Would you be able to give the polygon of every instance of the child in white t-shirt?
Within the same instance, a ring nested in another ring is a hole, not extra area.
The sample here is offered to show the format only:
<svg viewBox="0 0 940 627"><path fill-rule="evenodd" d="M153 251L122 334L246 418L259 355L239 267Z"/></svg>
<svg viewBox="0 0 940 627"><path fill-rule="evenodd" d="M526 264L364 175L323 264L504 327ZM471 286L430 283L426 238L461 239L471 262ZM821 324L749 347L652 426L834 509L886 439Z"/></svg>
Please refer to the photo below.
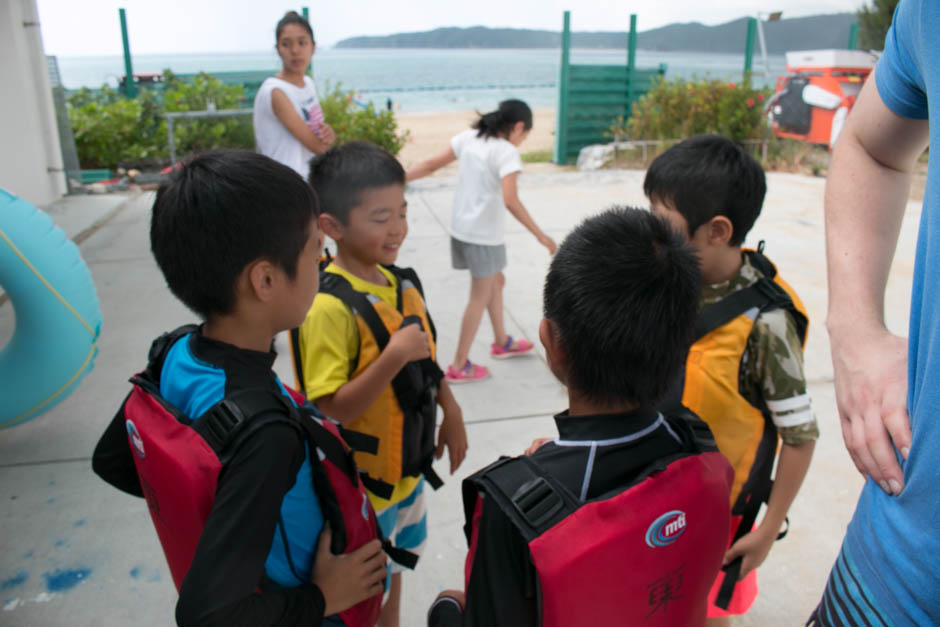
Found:
<svg viewBox="0 0 940 627"><path fill-rule="evenodd" d="M497 359L526 354L532 350L533 344L525 338L514 339L505 332L502 291L506 280L501 270L506 266L505 239L505 209L520 222L554 255L556 243L540 229L517 196L517 179L523 165L517 149L532 129L532 113L527 104L519 100L502 101L498 109L480 116L471 128L453 137L447 150L407 171L406 180L414 180L428 175L458 159L458 181L451 222L451 254L453 268L470 270L471 276L470 298L463 317L456 354L446 373L447 380L453 383L481 380L489 376L488 368L469 361L469 352L484 311L488 311L494 334L491 356Z"/></svg>
<svg viewBox="0 0 940 627"><path fill-rule="evenodd" d="M278 22L276 29L276 49L282 61L282 69L276 76L265 79L254 100L253 123L257 149L262 154L292 168L306 180L309 172L309 162L313 155L325 152L335 140L335 132L325 121L314 82L306 73L316 47L311 26L307 20L292 10Z"/></svg>

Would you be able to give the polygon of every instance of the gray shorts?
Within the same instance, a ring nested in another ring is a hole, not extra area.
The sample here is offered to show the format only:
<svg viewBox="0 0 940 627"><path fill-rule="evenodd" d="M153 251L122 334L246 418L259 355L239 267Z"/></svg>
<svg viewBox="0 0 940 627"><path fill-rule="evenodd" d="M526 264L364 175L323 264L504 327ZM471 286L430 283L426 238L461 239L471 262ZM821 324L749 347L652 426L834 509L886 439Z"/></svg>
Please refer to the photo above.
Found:
<svg viewBox="0 0 940 627"><path fill-rule="evenodd" d="M456 269L469 269L472 278L480 279L492 276L503 270L507 266L505 245L481 245L469 243L451 237L451 247L452 267Z"/></svg>

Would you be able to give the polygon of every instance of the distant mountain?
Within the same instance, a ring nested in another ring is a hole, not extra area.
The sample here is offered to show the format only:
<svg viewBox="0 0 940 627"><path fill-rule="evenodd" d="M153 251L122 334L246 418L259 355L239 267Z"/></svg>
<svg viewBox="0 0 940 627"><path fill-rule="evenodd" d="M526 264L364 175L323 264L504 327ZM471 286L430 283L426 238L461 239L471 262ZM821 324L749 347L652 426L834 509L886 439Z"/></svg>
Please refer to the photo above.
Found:
<svg viewBox="0 0 940 627"><path fill-rule="evenodd" d="M364 36L345 39L336 44L336 48L556 48L560 46L561 34L556 31L484 27L477 26L468 28L446 27L428 31L377 36ZM707 26L700 23L677 23L638 33L638 48L645 50L723 52L737 53L742 51L746 42L747 18L740 19L714 26ZM850 25L857 20L854 12L787 19L765 23L764 28L769 54L781 54L789 50L844 48L848 45ZM572 46L578 48L626 48L626 31L614 32L572 32Z"/></svg>

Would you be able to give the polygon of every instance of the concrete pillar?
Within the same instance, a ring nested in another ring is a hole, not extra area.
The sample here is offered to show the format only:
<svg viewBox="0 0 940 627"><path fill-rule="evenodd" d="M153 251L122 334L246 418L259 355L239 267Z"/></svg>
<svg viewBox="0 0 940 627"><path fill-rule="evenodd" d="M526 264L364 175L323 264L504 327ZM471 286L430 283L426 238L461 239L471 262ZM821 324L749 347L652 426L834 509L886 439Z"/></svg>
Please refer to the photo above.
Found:
<svg viewBox="0 0 940 627"><path fill-rule="evenodd" d="M0 105L0 187L39 205L45 205L61 197L67 190L57 131L53 101L35 0L0 0Z"/></svg>

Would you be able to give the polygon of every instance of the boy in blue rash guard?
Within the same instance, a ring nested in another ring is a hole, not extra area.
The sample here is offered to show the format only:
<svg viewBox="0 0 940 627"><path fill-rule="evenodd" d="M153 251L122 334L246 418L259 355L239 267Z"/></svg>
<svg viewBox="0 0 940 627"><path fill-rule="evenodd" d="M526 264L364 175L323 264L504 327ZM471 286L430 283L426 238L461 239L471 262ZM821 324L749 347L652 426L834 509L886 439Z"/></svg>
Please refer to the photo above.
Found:
<svg viewBox="0 0 940 627"><path fill-rule="evenodd" d="M160 187L152 210L151 237L152 251L171 291L205 322L177 339L166 351L158 376L160 396L190 417L200 417L210 406L240 390L260 389L282 394L285 390L271 368L276 357L271 347L274 334L301 323L318 288L319 230L317 197L298 174L268 158L246 151L215 151L194 158ZM330 616L382 591L386 563L378 539L338 557L330 553L330 537L311 478L309 451L297 431L283 422L271 421L247 437L221 468L214 499L189 568L181 583L175 618L180 625L302 625L341 624ZM101 439L92 461L96 472L111 483L136 495L143 494L120 413Z"/></svg>

